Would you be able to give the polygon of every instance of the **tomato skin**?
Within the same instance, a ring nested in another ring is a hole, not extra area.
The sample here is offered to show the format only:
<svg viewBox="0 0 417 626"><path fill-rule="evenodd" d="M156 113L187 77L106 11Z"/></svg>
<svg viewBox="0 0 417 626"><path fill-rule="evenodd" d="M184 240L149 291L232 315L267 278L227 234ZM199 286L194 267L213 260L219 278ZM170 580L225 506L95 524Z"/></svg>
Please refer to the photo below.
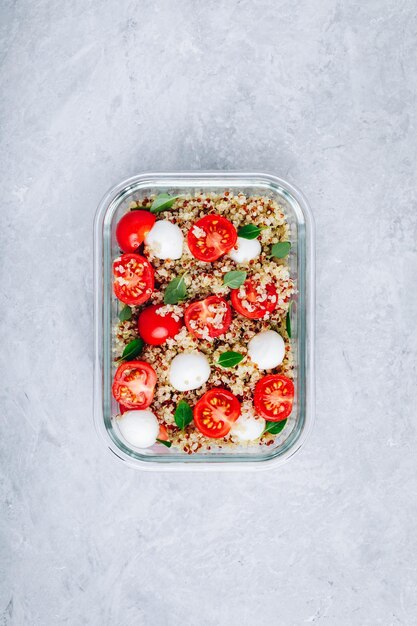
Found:
<svg viewBox="0 0 417 626"><path fill-rule="evenodd" d="M187 236L187 240L189 248L193 256L199 260L207 262L215 261L235 246L237 241L237 231L231 222L222 216L213 214L209 214L198 220L189 230ZM193 228L205 230L205 236L197 236Z"/></svg>
<svg viewBox="0 0 417 626"><path fill-rule="evenodd" d="M152 366L146 362L137 360L138 361L129 361L121 364L116 371L112 388L114 398L118 401L123 412L130 409L145 409L151 404L157 379L156 373Z"/></svg>
<svg viewBox="0 0 417 626"><path fill-rule="evenodd" d="M234 394L227 390L222 388L215 388L208 391L199 399L194 408L193 412L195 425L202 434L210 438L221 438L225 436L229 433L231 426L239 417L241 410L240 403Z"/></svg>
<svg viewBox="0 0 417 626"><path fill-rule="evenodd" d="M266 284L267 299L263 302L259 302L259 295L256 290L257 282L250 278L242 285L246 292L246 297L242 298L240 295L240 288L231 290L231 303L235 310L242 315L250 319L262 319L267 313L271 313L277 308L278 298L276 287L272 283ZM246 300L248 301L250 307L255 310L249 310L243 305Z"/></svg>
<svg viewBox="0 0 417 626"><path fill-rule="evenodd" d="M278 422L288 418L292 411L294 394L294 382L284 375L272 374L259 379L255 387L254 404L257 414L269 421Z"/></svg>
<svg viewBox="0 0 417 626"><path fill-rule="evenodd" d="M163 307L160 305L153 305L144 309L140 314L138 320L138 331L145 343L152 345L161 345L165 343L168 338L172 338L178 333L182 326L182 320L175 320L172 313L168 313L163 316L158 315L157 311Z"/></svg>
<svg viewBox="0 0 417 626"><path fill-rule="evenodd" d="M227 332L232 320L232 311L225 299L217 296L209 296L203 300L192 303L186 308L184 318L187 329L195 338L204 338L204 328L208 329L208 333L211 338L218 337ZM208 320L213 317L216 313L209 310L210 305L212 307L222 307L224 311L221 327L216 328Z"/></svg>
<svg viewBox="0 0 417 626"><path fill-rule="evenodd" d="M154 271L151 265L147 259L141 255L130 253L122 255L113 261L113 270L114 280L113 285L115 294L118 299L128 305L139 305L144 303L151 297L154 287Z"/></svg>
<svg viewBox="0 0 417 626"><path fill-rule="evenodd" d="M146 236L156 222L156 216L148 211L142 210L132 210L124 215L117 224L116 231L116 238L120 248L123 252L128 253L134 252L143 242Z"/></svg>

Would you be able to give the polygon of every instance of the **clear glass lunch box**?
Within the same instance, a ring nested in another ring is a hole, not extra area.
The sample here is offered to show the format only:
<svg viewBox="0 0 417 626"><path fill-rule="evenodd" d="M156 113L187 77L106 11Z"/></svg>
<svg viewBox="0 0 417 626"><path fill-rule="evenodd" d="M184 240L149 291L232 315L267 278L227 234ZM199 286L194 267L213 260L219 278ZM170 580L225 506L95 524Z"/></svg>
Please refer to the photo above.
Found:
<svg viewBox="0 0 417 626"><path fill-rule="evenodd" d="M266 469L284 462L302 446L312 425L314 408L314 224L308 204L300 192L284 180L273 175L261 173L219 172L202 172L145 173L134 176L113 187L103 198L97 210L95 221L95 366L94 380L95 386L94 416L96 428L107 447L119 458L137 469L182 470ZM119 303L114 295L112 285L112 261L120 253L115 236L115 226L132 201L148 195L166 192L173 195L221 192L225 190L240 191L248 195L265 195L278 201L283 208L290 230L291 249L289 263L292 278L295 282L296 292L291 310L292 346L295 362L294 375L295 393L293 409L285 428L270 447L257 444L230 449L212 450L190 454L157 444L142 450L131 448L120 436L116 423L119 410L111 391L115 365L112 359L112 329L117 320Z"/></svg>

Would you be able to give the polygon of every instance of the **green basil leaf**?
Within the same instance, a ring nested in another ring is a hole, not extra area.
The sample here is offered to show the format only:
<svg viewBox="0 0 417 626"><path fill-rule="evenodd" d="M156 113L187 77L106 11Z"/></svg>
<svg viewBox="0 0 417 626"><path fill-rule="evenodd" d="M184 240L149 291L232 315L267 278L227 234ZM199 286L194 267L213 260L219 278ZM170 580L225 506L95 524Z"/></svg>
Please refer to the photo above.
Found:
<svg viewBox="0 0 417 626"><path fill-rule="evenodd" d="M172 446L172 442L166 440L162 440L157 438L156 441L161 444L169 448Z"/></svg>
<svg viewBox="0 0 417 626"><path fill-rule="evenodd" d="M280 259L284 258L289 254L291 247L291 243L289 242L278 242L273 245L271 249L271 256L273 256Z"/></svg>
<svg viewBox="0 0 417 626"><path fill-rule="evenodd" d="M244 238L250 240L257 238L262 230L263 230L267 227L259 227L253 224L247 224L238 229L238 236L242 238Z"/></svg>
<svg viewBox="0 0 417 626"><path fill-rule="evenodd" d="M238 364L243 360L244 356L240 353L232 351L226 351L219 356L218 363L219 365L225 368L233 367Z"/></svg>
<svg viewBox="0 0 417 626"><path fill-rule="evenodd" d="M164 304L176 304L180 301L186 299L187 289L184 278L185 278L185 274L178 276L171 280L166 289L164 295Z"/></svg>
<svg viewBox="0 0 417 626"><path fill-rule="evenodd" d="M127 305L123 307L118 316L120 321L123 322L131 319L132 315L132 311L130 307L130 306Z"/></svg>
<svg viewBox="0 0 417 626"><path fill-rule="evenodd" d="M150 207L150 211L153 213L158 213L170 209L174 203L176 199L181 196L171 196L166 193L162 193L157 196Z"/></svg>
<svg viewBox="0 0 417 626"><path fill-rule="evenodd" d="M243 271L239 271L230 271L225 274L223 278L223 283L232 289L236 289L240 287L245 281L247 276L247 272Z"/></svg>
<svg viewBox="0 0 417 626"><path fill-rule="evenodd" d="M185 400L181 400L178 404L174 414L175 423L180 429L184 429L193 419L193 413L191 408L189 404Z"/></svg>
<svg viewBox="0 0 417 626"><path fill-rule="evenodd" d="M275 435L280 433L284 428L287 422L287 419L278 422L268 421L267 421L265 426L264 433L268 432L271 434Z"/></svg>
<svg viewBox="0 0 417 626"><path fill-rule="evenodd" d="M142 351L144 346L144 342L141 338L137 338L128 343L125 347L121 357L117 360L122 361L130 361L136 358Z"/></svg>
<svg viewBox="0 0 417 626"><path fill-rule="evenodd" d="M291 339L292 335L291 320L291 314L292 306L293 302L290 302L286 317L286 330L289 338Z"/></svg>

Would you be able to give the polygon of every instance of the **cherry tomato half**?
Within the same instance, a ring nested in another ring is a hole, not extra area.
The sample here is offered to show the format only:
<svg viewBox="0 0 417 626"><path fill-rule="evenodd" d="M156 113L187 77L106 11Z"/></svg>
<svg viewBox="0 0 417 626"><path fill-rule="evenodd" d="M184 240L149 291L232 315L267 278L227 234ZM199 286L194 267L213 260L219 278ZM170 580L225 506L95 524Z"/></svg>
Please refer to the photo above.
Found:
<svg viewBox="0 0 417 626"><path fill-rule="evenodd" d="M232 425L239 417L241 410L240 404L236 396L226 389L216 388L208 391L202 396L196 404L193 412L195 425L202 434L210 438L221 438L228 434Z"/></svg>
<svg viewBox="0 0 417 626"><path fill-rule="evenodd" d="M254 403L257 414L263 417L267 420L277 422L286 419L291 413L293 404L294 392L294 384L292 380L285 376L281 375L267 375L258 381L255 387Z"/></svg>
<svg viewBox="0 0 417 626"><path fill-rule="evenodd" d="M223 298L216 296L209 296L208 298L190 304L185 311L185 323L189 332L195 337L200 338L207 338L207 335L212 338L218 337L226 332L231 324L232 314L230 306Z"/></svg>
<svg viewBox="0 0 417 626"><path fill-rule="evenodd" d="M169 441L169 437L167 429L165 426L161 424L159 428L157 439L163 441Z"/></svg>
<svg viewBox="0 0 417 626"><path fill-rule="evenodd" d="M116 231L116 238L121 250L126 253L133 252L142 244L146 236L156 222L156 216L148 211L140 210L132 210L124 215L117 224Z"/></svg>
<svg viewBox="0 0 417 626"><path fill-rule="evenodd" d="M129 254L124 254L113 261L114 287L114 291L117 298L126 304L131 305L140 305L147 301L150 297L154 288L154 272L152 267L146 258L136 254L131 253Z"/></svg>
<svg viewBox="0 0 417 626"><path fill-rule="evenodd" d="M169 338L174 337L181 330L182 323L181 319L175 319L172 313L166 313L163 315L158 314L158 311L164 307L160 305L153 305L144 309L140 314L138 320L138 330L140 335L145 342L151 345L161 345Z"/></svg>
<svg viewBox="0 0 417 626"><path fill-rule="evenodd" d="M271 283L267 284L263 289L258 282L249 278L245 282L240 288L231 290L231 302L236 311L242 315L250 319L261 319L267 314L275 310L278 302L278 297L276 287Z"/></svg>
<svg viewBox="0 0 417 626"><path fill-rule="evenodd" d="M122 405L124 410L135 409L146 409L151 403L153 398L154 390L157 378L156 373L150 364L143 361L130 361L121 364L116 371L112 388L113 395L118 402Z"/></svg>
<svg viewBox="0 0 417 626"><path fill-rule="evenodd" d="M193 256L202 261L210 262L215 261L235 246L237 239L237 231L231 222L222 216L218 215L209 214L198 220L190 229L187 236L188 245Z"/></svg>

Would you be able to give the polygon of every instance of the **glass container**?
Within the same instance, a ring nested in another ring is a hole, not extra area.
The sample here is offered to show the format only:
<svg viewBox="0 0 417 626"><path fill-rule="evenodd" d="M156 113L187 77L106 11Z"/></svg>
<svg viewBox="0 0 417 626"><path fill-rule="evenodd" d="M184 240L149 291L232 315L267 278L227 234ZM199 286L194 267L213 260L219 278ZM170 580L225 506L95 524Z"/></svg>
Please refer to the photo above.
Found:
<svg viewBox="0 0 417 626"><path fill-rule="evenodd" d="M197 172L145 173L131 177L109 190L98 207L95 222L95 370L94 377L95 391L94 414L96 429L109 450L129 465L139 469L178 470L217 470L267 469L283 463L301 448L312 425L314 410L314 226L309 205L301 192L284 180L271 174L230 172ZM111 392L115 364L112 359L112 329L117 322L118 304L112 290L112 261L120 253L115 236L115 228L119 219L127 210L131 202L142 197L165 192L174 195L211 192L220 193L226 190L240 191L248 195L265 195L278 201L283 208L290 230L291 249L289 259L290 272L296 288L291 309L292 346L295 362L294 374L295 394L293 410L284 429L270 446L254 444L231 449L212 450L189 454L157 444L153 447L140 450L129 446L120 436L116 421L119 410Z"/></svg>

